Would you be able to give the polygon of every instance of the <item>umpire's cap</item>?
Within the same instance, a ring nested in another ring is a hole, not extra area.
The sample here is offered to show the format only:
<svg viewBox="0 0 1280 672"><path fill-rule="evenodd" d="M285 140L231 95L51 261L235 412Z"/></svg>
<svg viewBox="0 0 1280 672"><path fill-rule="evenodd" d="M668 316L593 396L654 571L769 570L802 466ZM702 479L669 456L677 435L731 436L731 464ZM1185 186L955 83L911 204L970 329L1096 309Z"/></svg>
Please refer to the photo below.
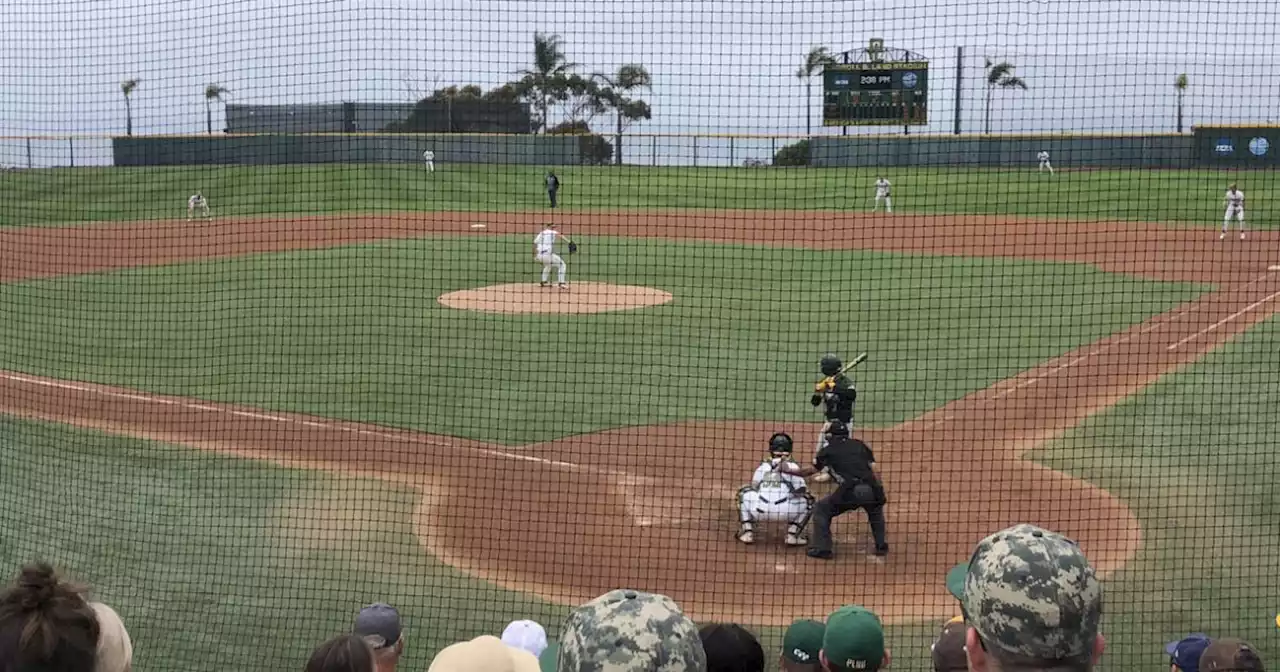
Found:
<svg viewBox="0 0 1280 672"><path fill-rule="evenodd" d="M828 422L826 433L828 436L847 437L850 435L848 425L839 420L832 420Z"/></svg>

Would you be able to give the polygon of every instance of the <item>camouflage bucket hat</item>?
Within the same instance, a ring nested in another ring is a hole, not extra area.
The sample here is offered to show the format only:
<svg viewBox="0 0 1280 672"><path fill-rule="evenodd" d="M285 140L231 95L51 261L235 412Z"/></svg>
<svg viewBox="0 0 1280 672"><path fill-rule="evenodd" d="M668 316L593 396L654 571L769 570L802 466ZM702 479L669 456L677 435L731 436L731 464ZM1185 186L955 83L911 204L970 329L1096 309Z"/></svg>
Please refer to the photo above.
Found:
<svg viewBox="0 0 1280 672"><path fill-rule="evenodd" d="M1091 658L1102 612L1102 586L1088 560L1075 542L1059 534L1029 524L1021 524L1000 531L982 540L974 550L969 563L953 568L947 575L948 590L959 600L969 624L978 632L986 646L1011 654L1036 660L1057 661L1083 661Z"/></svg>
<svg viewBox="0 0 1280 672"><path fill-rule="evenodd" d="M562 628L559 639L558 672L697 672L706 670L706 660L697 628L672 600L666 596L631 590L615 590L594 599L572 611Z"/></svg>

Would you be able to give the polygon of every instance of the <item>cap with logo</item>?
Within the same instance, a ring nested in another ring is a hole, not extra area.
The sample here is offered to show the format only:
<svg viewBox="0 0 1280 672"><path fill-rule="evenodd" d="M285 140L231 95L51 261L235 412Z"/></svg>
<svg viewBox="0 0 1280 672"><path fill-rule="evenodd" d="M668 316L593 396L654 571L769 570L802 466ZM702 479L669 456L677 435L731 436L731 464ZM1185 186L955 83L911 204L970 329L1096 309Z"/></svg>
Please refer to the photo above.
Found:
<svg viewBox="0 0 1280 672"><path fill-rule="evenodd" d="M842 607L831 614L827 619L823 640L823 652L830 670L847 672L876 672L883 662L885 654L884 631L879 617L862 606L853 605Z"/></svg>
<svg viewBox="0 0 1280 672"><path fill-rule="evenodd" d="M1177 641L1171 642L1166 645L1165 650L1169 656L1172 664L1184 672L1198 672L1200 657L1211 642L1210 638L1202 633L1192 633Z"/></svg>
<svg viewBox="0 0 1280 672"><path fill-rule="evenodd" d="M614 590L592 600L572 611L561 629L557 667L560 672L695 672L706 669L706 659L697 627L669 597L632 590Z"/></svg>
<svg viewBox="0 0 1280 672"><path fill-rule="evenodd" d="M965 648L965 641L968 627L962 617L955 617L945 623L938 638L931 647L931 655L934 672L968 672L968 663Z"/></svg>
<svg viewBox="0 0 1280 672"><path fill-rule="evenodd" d="M429 666L428 672L540 672L538 661L534 656L526 651L508 646L496 637L485 635L469 641L457 643L444 648L434 657Z"/></svg>
<svg viewBox="0 0 1280 672"><path fill-rule="evenodd" d="M1199 672L1265 672L1261 656L1251 645L1244 641L1236 638L1222 638L1213 641L1204 651L1199 661Z"/></svg>
<svg viewBox="0 0 1280 672"><path fill-rule="evenodd" d="M959 599L968 624L975 629L987 648L1035 660L1081 662L1091 659L1102 613L1103 590L1094 570L1077 544L1063 535L1028 524L1019 524L993 534L979 542L967 564L949 571L947 578L949 591Z"/></svg>
<svg viewBox="0 0 1280 672"><path fill-rule="evenodd" d="M819 664L819 652L822 648L825 629L825 625L819 621L808 619L802 619L792 623L784 634L782 654L785 659L797 664Z"/></svg>
<svg viewBox="0 0 1280 672"><path fill-rule="evenodd" d="M396 609L385 603L376 603L364 607L357 615L353 629L353 633L363 637L376 649L394 645L401 638L402 628L400 616Z"/></svg>

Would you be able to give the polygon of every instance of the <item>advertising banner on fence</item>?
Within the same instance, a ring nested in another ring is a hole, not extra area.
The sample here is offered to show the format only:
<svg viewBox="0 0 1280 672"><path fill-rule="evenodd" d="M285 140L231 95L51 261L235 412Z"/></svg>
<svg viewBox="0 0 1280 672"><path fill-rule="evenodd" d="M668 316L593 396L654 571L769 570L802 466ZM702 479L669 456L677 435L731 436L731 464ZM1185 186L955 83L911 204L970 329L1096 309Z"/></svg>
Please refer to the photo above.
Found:
<svg viewBox="0 0 1280 672"><path fill-rule="evenodd" d="M1275 167L1280 164L1277 158L1277 153L1280 149L1277 145L1280 141L1280 127L1268 126L1221 126L1219 127L1196 127L1195 132L1199 159L1202 164L1245 167Z"/></svg>

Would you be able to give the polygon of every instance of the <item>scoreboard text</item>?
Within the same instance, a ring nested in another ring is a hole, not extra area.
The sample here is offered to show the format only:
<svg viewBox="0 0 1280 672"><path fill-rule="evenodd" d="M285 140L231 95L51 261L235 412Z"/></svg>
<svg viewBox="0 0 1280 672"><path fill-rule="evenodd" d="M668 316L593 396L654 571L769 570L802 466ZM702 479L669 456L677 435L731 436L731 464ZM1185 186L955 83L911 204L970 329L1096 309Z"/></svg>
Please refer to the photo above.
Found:
<svg viewBox="0 0 1280 672"><path fill-rule="evenodd" d="M928 64L924 62L881 62L877 63L833 64L825 67L823 73L824 86L823 123L827 126L870 125L927 125L927 98Z"/></svg>

